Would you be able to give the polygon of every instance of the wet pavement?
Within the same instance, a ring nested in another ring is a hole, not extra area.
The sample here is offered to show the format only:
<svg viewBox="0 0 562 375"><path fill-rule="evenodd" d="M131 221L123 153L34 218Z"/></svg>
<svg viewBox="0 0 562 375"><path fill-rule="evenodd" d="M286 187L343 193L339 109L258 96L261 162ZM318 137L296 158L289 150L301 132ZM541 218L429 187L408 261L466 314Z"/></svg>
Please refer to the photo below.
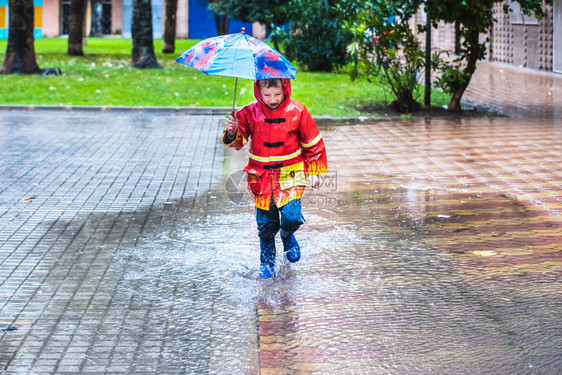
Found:
<svg viewBox="0 0 562 375"><path fill-rule="evenodd" d="M516 67L502 64L479 63L475 73L463 98L478 104L482 104L497 112L506 114L513 118L539 118L559 123L562 118L562 74L557 74Z"/></svg>
<svg viewBox="0 0 562 375"><path fill-rule="evenodd" d="M300 262L289 266L279 255L279 278L256 281L259 252L253 210L237 172L244 165L246 154L223 148L219 141L222 117L158 113L69 111L3 111L0 115L0 374L92 373L208 374L554 374L562 371L562 123L549 114L561 112L556 102L547 112L529 110L526 118L487 118L390 122L320 126L328 149L331 173L323 178L319 189L306 191L302 201L307 222L297 234L304 254ZM468 91L475 99L484 92L476 87Z"/></svg>

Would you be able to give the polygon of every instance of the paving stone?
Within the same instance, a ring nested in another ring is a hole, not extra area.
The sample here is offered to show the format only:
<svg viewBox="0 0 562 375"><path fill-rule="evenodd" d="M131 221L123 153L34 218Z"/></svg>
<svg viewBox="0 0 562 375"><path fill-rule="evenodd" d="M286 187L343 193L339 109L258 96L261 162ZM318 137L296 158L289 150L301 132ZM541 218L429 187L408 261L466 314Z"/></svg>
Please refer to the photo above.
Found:
<svg viewBox="0 0 562 375"><path fill-rule="evenodd" d="M550 116L561 108L555 100L519 119L509 118L384 122L320 127L328 150L331 173L318 190L306 189L302 208L307 222L297 234L304 254L300 263L288 265L279 253L277 279L256 281L259 253L252 204L229 201L223 186L228 175L244 166L247 154L226 149L220 143L222 117L194 116L161 113L14 111L0 113L0 328L17 327L0 333L0 370L1 374L40 373L276 374L419 373L559 373L562 369L559 355L562 277L562 126ZM469 95L495 103L488 90L469 88Z"/></svg>

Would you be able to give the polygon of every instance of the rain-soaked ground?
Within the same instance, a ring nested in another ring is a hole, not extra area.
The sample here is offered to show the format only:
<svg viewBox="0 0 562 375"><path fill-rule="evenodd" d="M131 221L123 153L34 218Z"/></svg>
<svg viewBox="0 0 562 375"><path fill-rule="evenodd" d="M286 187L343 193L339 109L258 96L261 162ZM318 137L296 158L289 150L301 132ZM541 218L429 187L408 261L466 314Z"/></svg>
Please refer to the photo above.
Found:
<svg viewBox="0 0 562 375"><path fill-rule="evenodd" d="M559 373L562 368L561 347L562 211L561 196L562 128L553 124L518 122L505 118L322 126L332 169L317 191L309 191L302 201L307 222L297 234L304 252L301 262L290 266L280 258L279 278L270 281L256 280L259 257L253 210L236 171L244 164L245 154L226 150L219 144L220 118L160 114L28 112L4 112L1 122L0 261L0 362L3 374L80 373L272 374L483 373Z"/></svg>
<svg viewBox="0 0 562 375"><path fill-rule="evenodd" d="M256 280L259 254L253 210L239 173L247 154L223 148L219 141L222 117L126 112L89 112L7 111L0 115L0 374L93 373L224 374L562 374L562 124L552 119L515 120L507 118L490 118L321 125L321 129L328 151L331 173L323 178L319 190L306 192L302 202L307 223L296 233L304 253L300 262L290 266L280 257L276 280Z"/></svg>

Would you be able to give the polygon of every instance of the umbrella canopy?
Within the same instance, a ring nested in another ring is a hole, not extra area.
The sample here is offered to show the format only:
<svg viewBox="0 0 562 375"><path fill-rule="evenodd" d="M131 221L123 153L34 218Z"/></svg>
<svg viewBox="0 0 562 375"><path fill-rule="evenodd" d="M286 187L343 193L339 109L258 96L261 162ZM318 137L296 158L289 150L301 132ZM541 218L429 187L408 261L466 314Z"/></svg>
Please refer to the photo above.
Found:
<svg viewBox="0 0 562 375"><path fill-rule="evenodd" d="M241 33L230 34L206 39L198 43L181 55L176 61L196 69L208 75L218 75L257 80L271 78L294 78L297 71L284 56L268 45L244 33L244 27Z"/></svg>

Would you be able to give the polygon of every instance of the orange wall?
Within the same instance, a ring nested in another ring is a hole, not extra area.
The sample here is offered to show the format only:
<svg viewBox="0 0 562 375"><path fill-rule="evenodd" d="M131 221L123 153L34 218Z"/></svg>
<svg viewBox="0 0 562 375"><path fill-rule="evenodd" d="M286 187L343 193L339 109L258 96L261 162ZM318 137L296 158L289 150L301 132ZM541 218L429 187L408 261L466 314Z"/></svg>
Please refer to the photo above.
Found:
<svg viewBox="0 0 562 375"><path fill-rule="evenodd" d="M5 6L0 6L0 28L7 28L7 7Z"/></svg>

